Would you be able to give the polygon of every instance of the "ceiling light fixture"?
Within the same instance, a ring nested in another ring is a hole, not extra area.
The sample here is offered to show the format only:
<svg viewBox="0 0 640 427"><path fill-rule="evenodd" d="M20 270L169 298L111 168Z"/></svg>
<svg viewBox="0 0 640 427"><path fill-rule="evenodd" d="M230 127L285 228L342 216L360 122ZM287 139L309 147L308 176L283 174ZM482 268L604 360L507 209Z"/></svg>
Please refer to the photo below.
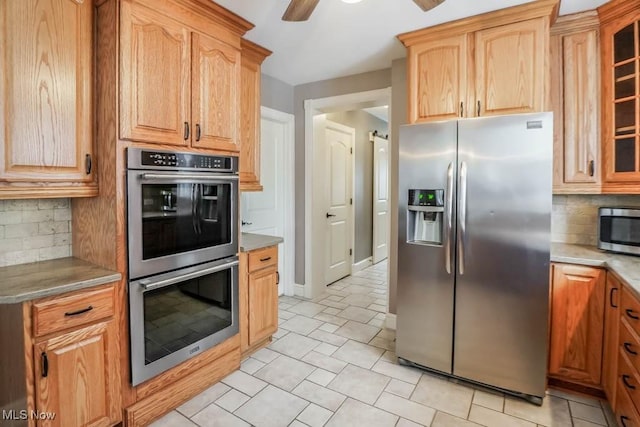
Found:
<svg viewBox="0 0 640 427"><path fill-rule="evenodd" d="M361 1L363 0L342 0L343 2L351 4L360 2Z"/></svg>

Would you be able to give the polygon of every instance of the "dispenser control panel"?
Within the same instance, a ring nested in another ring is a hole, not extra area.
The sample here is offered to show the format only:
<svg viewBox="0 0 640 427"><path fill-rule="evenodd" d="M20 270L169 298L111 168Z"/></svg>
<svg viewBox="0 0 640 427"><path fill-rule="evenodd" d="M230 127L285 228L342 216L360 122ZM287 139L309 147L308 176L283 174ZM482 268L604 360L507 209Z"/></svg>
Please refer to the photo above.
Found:
<svg viewBox="0 0 640 427"><path fill-rule="evenodd" d="M439 207L444 206L444 190L442 189L426 190L428 189L409 189L409 195L408 206L435 206Z"/></svg>

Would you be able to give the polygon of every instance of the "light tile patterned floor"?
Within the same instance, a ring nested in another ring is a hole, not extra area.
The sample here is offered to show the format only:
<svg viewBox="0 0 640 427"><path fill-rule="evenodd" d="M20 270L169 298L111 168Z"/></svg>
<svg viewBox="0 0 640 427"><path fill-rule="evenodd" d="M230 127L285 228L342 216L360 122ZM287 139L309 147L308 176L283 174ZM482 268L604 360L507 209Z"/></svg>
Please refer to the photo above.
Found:
<svg viewBox="0 0 640 427"><path fill-rule="evenodd" d="M386 308L386 261L330 285L322 296L311 301L290 297L281 297L279 305L280 327L269 347L261 350L243 362L240 369L153 424L153 427L198 426L316 427L325 426L405 427L416 426L447 427L521 427L607 426L607 419L613 419L607 405L596 400L550 390L541 408L516 399L451 381L419 370L399 365L395 356L394 331L383 328Z"/></svg>

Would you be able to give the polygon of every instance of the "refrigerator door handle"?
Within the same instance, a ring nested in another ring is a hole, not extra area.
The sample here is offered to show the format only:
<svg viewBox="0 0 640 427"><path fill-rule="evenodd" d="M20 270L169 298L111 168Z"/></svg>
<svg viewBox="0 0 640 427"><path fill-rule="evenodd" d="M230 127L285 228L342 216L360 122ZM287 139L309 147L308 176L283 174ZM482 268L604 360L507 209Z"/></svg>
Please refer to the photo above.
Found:
<svg viewBox="0 0 640 427"><path fill-rule="evenodd" d="M458 266L460 275L464 275L465 265L465 247L464 249L466 230L467 197L467 163L463 160L460 165L459 178L460 181L459 186L458 219Z"/></svg>
<svg viewBox="0 0 640 427"><path fill-rule="evenodd" d="M445 222L446 228L445 237L446 235L445 254L445 266L447 274L451 274L451 253L452 231L453 202L453 171L454 165L450 162L447 171L447 185L446 192L447 196L446 205L447 205Z"/></svg>

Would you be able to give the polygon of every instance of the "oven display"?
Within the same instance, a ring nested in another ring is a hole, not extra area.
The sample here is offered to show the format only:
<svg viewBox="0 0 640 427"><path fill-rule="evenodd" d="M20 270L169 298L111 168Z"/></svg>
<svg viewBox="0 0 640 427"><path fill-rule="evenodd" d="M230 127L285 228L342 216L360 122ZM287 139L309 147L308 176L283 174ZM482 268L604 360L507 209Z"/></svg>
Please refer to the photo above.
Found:
<svg viewBox="0 0 640 427"><path fill-rule="evenodd" d="M141 151L141 164L145 166L170 167L175 168L198 169L231 170L231 159L227 157L202 155L182 153L154 152L150 151Z"/></svg>

